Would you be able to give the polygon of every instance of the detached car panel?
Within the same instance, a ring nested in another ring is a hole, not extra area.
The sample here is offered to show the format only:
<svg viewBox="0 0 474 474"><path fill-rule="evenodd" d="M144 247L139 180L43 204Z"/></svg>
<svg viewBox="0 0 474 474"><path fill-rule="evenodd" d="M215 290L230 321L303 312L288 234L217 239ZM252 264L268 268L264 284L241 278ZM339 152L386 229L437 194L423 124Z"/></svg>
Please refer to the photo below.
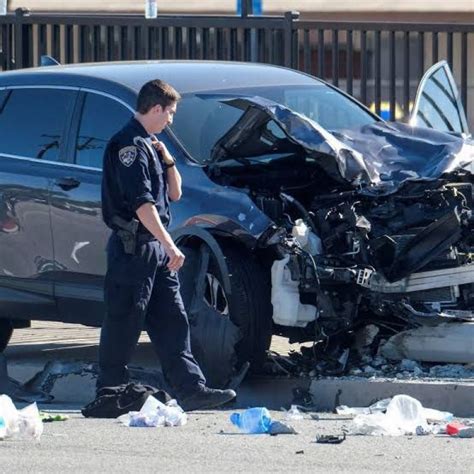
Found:
<svg viewBox="0 0 474 474"><path fill-rule="evenodd" d="M4 138L0 143L0 294L2 318L53 319L99 326L103 316L102 286L105 269L105 247L109 232L101 220L100 191L102 154L109 137L131 117L139 89L146 81L158 77L173 84L183 96L173 126L160 136L177 160L183 179L183 198L172 206L173 220L169 229L188 258L180 274L183 298L190 319L193 348L211 384L226 385L232 377L263 365L272 334L286 335L293 341L313 340L332 356L346 353L351 332L370 320L392 333L421 324L472 319L474 284L472 224L472 167L474 153L454 86L443 65L432 70L417 101L415 117L424 128L385 122L343 92L307 75L279 67L253 64L204 62L132 62L48 67L0 74L0 133ZM12 98L26 104L28 96L48 94L52 111L57 106L53 122L33 109L26 121L24 112L5 119ZM423 100L437 103L437 87L453 107L449 120L430 118ZM444 123L444 132L427 128ZM441 72L451 86L449 95ZM25 123L34 131L22 133Z"/></svg>

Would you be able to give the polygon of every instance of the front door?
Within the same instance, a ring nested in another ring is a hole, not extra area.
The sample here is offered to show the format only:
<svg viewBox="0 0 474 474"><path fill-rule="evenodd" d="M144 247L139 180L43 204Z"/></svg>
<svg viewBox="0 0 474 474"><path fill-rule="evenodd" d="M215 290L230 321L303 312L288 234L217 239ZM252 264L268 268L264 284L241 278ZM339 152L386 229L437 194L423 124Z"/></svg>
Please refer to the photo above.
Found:
<svg viewBox="0 0 474 474"><path fill-rule="evenodd" d="M67 150L67 161L58 168L51 196L51 213L54 247L54 259L60 266L60 271L55 276L55 294L60 312L66 321L94 325L100 324L103 316L103 280L106 268L106 259L105 248L110 232L102 221L101 206L101 186L103 154L107 143L114 133L120 130L132 116L132 110L122 102L109 96L91 92L81 92L73 121L74 131Z"/></svg>

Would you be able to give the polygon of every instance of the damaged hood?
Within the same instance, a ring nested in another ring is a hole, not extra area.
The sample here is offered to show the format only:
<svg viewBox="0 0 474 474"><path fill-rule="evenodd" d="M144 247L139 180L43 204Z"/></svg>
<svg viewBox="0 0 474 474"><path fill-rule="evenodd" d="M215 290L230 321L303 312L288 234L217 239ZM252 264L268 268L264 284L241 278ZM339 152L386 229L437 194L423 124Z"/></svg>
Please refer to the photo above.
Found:
<svg viewBox="0 0 474 474"><path fill-rule="evenodd" d="M469 168L474 159L474 141L430 129L418 128L398 123L376 122L358 129L328 131L312 120L282 105L261 97L252 97L227 99L222 102L245 111L230 130L216 142L211 154L211 161L215 163L221 161L231 159L242 160L266 154L293 153L302 152L316 159L321 167L337 181L349 183L355 186L374 186L374 192L390 192L399 187L403 181L418 179L434 179L461 168ZM268 126L273 121L278 127Z"/></svg>

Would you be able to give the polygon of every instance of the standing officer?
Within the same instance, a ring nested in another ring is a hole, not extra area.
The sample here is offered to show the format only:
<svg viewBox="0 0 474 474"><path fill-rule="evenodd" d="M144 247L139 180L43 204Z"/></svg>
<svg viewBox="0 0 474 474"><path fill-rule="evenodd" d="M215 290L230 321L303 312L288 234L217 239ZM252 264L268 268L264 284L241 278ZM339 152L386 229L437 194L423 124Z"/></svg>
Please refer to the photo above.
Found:
<svg viewBox="0 0 474 474"><path fill-rule="evenodd" d="M170 219L169 200L178 200L181 196L181 178L173 158L164 144L154 137L172 122L180 96L168 83L154 79L143 86L138 94L136 115L109 141L104 155L102 193L103 220L113 231L107 246L108 267L105 279L105 299L107 311L101 332L99 355L100 374L97 384L98 388L123 384L128 380L127 367L142 330L146 329L162 364L163 372L181 406L186 410L216 407L236 397L234 390L219 390L206 387L204 377L191 352L188 320L181 298L177 273L184 261L184 256L174 243L167 230Z"/></svg>

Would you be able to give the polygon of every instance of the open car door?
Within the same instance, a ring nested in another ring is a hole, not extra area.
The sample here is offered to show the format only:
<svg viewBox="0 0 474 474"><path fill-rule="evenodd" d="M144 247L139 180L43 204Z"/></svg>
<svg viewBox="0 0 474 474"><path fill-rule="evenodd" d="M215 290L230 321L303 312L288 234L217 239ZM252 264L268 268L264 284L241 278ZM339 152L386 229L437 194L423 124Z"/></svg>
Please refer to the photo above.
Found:
<svg viewBox="0 0 474 474"><path fill-rule="evenodd" d="M431 128L441 131L469 135L469 131L466 117L457 87L450 68L447 62L443 60L437 63L427 70L420 82L417 92L414 106L410 120L410 124L415 126Z"/></svg>

